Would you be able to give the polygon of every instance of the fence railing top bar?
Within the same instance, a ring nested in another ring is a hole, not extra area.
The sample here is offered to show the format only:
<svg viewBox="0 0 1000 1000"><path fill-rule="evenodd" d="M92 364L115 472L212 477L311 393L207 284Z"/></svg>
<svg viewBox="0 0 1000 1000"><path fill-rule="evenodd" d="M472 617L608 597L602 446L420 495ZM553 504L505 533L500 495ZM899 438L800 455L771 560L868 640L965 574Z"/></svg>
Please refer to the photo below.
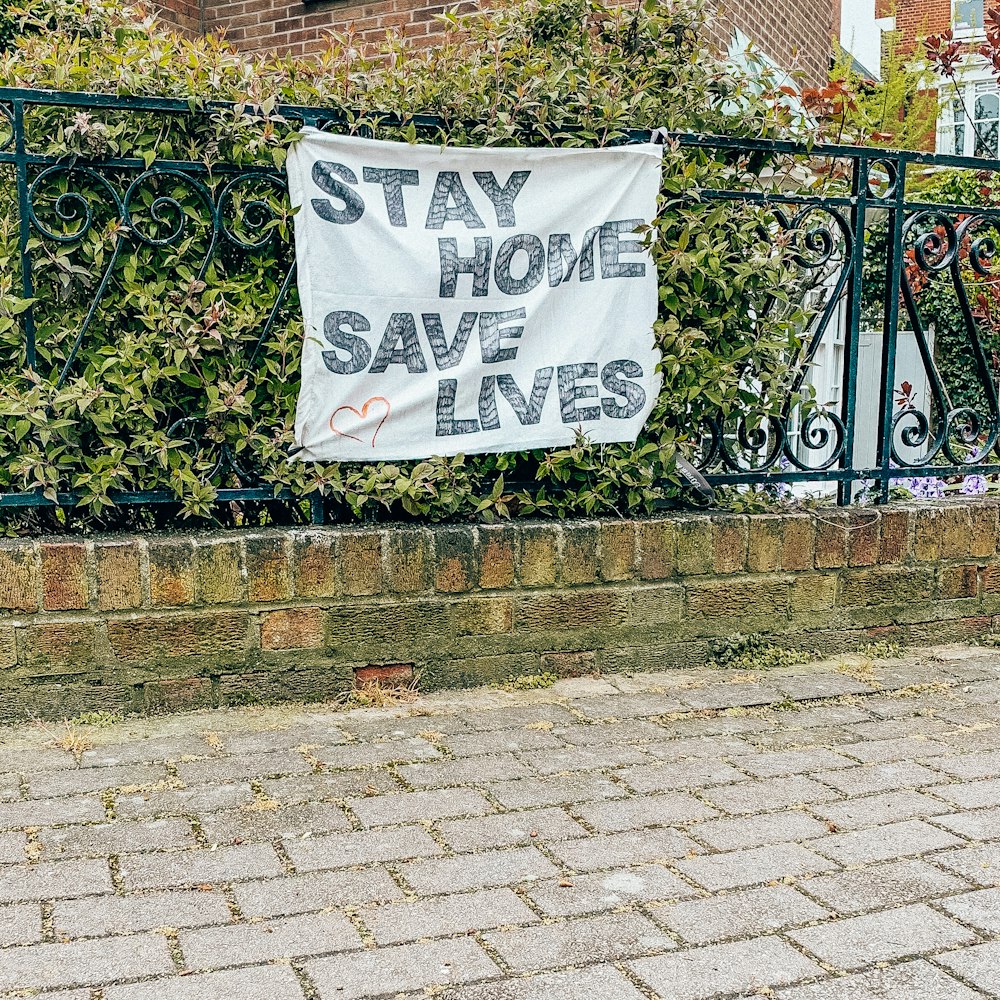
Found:
<svg viewBox="0 0 1000 1000"><path fill-rule="evenodd" d="M789 140L718 135L698 133L672 132L667 137L683 146L777 153L809 157L846 158L875 164L879 162L936 167L951 167L1000 171L1000 158L993 159L880 148L843 144L810 144ZM253 115L254 104L237 105L233 102L60 91L39 89L0 87L0 103L17 103L34 106L55 106L179 114L201 114L243 107ZM462 122L431 114L412 114L365 109L328 108L285 104L276 106L271 114L308 123L335 121L351 122L375 117L386 124L413 124L424 127L452 126L460 124L475 128L478 122ZM650 141L654 134L649 129L625 129L617 132L632 142ZM547 124L549 128L567 133L580 129Z"/></svg>

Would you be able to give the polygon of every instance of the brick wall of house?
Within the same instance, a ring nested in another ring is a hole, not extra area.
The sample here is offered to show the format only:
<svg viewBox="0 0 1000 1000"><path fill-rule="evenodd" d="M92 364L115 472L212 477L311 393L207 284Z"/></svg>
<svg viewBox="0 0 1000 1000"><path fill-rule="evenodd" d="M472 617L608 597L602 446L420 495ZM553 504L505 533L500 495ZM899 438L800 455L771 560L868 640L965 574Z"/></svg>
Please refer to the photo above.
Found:
<svg viewBox="0 0 1000 1000"><path fill-rule="evenodd" d="M783 645L833 653L882 638L912 644L975 639L1000 625L1000 503L971 498L963 502L782 514L681 514L653 519L518 523L489 526L314 528L112 537L0 540L0 722L32 717L67 718L86 711L142 712L343 696L370 680L416 682L422 690L489 683L520 675L653 670L705 664L710 641L740 633L764 633Z"/></svg>
<svg viewBox="0 0 1000 1000"><path fill-rule="evenodd" d="M877 0L877 16L882 17L896 16L896 29L902 33L904 44L914 47L920 38L945 31L951 26L952 8L952 0Z"/></svg>
<svg viewBox="0 0 1000 1000"><path fill-rule="evenodd" d="M381 0L361 3L338 0L314 0L308 4L298 0L158 0L164 18L187 32L222 31L239 47L248 51L271 50L304 56L325 47L330 32L352 27L361 43L378 44L388 32L405 37L417 44L432 44L439 29L435 16L455 7L455 3L443 3L432 0ZM802 67L810 84L826 79L834 29L833 0L725 0L725 10L712 20L711 33L722 45L727 45L734 25L756 40L760 48L784 67Z"/></svg>

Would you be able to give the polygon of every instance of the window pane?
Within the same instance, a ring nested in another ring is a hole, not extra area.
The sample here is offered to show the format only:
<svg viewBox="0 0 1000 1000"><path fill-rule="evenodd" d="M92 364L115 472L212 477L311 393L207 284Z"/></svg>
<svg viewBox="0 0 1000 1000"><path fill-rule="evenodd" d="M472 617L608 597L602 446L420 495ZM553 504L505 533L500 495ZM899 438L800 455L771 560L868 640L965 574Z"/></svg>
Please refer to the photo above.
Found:
<svg viewBox="0 0 1000 1000"><path fill-rule="evenodd" d="M998 123L994 121L989 123L983 122L978 125L979 136L976 145L976 156L995 158L997 156L998 140Z"/></svg>
<svg viewBox="0 0 1000 1000"><path fill-rule="evenodd" d="M954 11L954 24L976 28L982 28L984 23L984 0L956 0Z"/></svg>
<svg viewBox="0 0 1000 1000"><path fill-rule="evenodd" d="M954 133L954 155L966 155L965 146L965 125L955 126Z"/></svg>
<svg viewBox="0 0 1000 1000"><path fill-rule="evenodd" d="M1000 97L996 94L985 94L977 97L975 104L975 116L977 121L986 120L995 120L1000 118Z"/></svg>

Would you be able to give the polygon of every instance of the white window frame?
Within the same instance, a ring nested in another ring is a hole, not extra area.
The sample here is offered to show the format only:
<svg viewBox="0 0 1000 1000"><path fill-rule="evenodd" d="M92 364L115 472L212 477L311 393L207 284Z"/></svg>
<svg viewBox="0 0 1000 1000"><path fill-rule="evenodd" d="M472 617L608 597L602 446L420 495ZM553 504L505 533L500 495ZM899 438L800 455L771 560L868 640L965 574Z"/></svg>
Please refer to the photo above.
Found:
<svg viewBox="0 0 1000 1000"><path fill-rule="evenodd" d="M943 99L937 130L937 151L951 155L977 156L977 133L971 121L966 117L964 121L964 139L962 149L956 149L954 135L956 124L956 113L963 113L960 106L955 109L958 99L956 88L961 88L966 107L971 115L975 115L977 95L1000 93L996 78L985 64L980 60L975 64L971 64L961 75L955 87L942 88L941 95ZM992 158L1000 158L1000 148L993 150ZM1000 145L1000 124L997 125L998 143Z"/></svg>
<svg viewBox="0 0 1000 1000"><path fill-rule="evenodd" d="M955 38L965 40L985 38L985 28L983 23L977 25L967 22L958 20L958 3L953 1L952 12L952 26ZM982 0L983 12L984 18L988 4L988 0ZM979 2L979 0L973 0L973 2Z"/></svg>

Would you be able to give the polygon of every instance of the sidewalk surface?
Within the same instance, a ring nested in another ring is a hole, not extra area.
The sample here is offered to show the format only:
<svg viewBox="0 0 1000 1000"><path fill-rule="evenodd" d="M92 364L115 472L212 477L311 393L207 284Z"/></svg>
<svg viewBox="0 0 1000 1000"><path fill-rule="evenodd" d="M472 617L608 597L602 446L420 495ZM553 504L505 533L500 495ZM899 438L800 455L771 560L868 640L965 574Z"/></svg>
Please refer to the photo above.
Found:
<svg viewBox="0 0 1000 1000"><path fill-rule="evenodd" d="M663 1000L747 996L800 1000L966 1000L1000 995L1000 650L948 647L872 664L860 657L756 675L706 671L563 681L544 691L451 693L383 709L280 708L232 710L97 726L28 726L0 731L0 998L35 996L65 1000L341 1000L396 996L452 1000Z"/></svg>

